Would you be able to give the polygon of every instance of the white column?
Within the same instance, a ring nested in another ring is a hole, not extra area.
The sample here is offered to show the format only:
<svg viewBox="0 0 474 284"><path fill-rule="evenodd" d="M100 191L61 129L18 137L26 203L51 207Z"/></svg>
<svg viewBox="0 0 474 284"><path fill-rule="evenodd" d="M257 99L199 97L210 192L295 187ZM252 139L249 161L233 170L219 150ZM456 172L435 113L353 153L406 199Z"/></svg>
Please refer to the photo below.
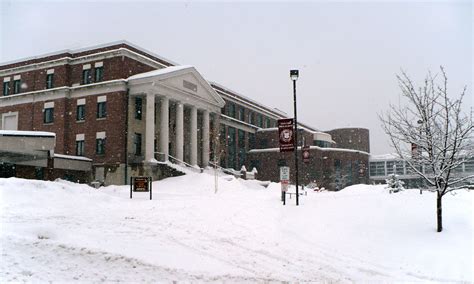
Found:
<svg viewBox="0 0 474 284"><path fill-rule="evenodd" d="M203 123L202 144L202 163L204 168L208 166L210 150L210 141L209 137L210 133L209 114L209 110L204 110L203 113Z"/></svg>
<svg viewBox="0 0 474 284"><path fill-rule="evenodd" d="M169 99L166 97L162 97L161 100L160 122L160 150L163 154L164 161L168 161L169 149Z"/></svg>
<svg viewBox="0 0 474 284"><path fill-rule="evenodd" d="M190 159L190 164L194 166L195 165L197 165L197 109L195 106L191 106L190 120L190 130L191 134L190 145L191 152Z"/></svg>
<svg viewBox="0 0 474 284"><path fill-rule="evenodd" d="M155 95L148 93L146 96L146 120L145 125L146 123L145 144L145 162L156 162L154 155L154 148L155 126Z"/></svg>
<svg viewBox="0 0 474 284"><path fill-rule="evenodd" d="M176 134L175 138L176 138L175 144L176 150L176 158L182 161L184 161L183 151L184 143L184 107L183 105L180 101L176 106Z"/></svg>

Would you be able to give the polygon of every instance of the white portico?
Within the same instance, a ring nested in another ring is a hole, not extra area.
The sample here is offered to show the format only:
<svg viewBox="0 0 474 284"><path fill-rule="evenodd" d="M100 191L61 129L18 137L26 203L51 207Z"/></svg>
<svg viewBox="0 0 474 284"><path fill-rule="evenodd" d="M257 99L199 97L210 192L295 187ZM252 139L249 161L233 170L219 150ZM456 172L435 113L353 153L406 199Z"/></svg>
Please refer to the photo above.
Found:
<svg viewBox="0 0 474 284"><path fill-rule="evenodd" d="M159 161L168 161L169 155L173 155L177 160L185 161L192 165L208 166L210 151L210 123L212 114L219 114L221 108L225 105L224 101L198 72L193 66L174 66L128 77L129 95L129 109L144 113L144 116L138 115L140 119L135 116L131 116L129 110L129 134L141 136L144 131L144 163L156 163L155 152L161 153ZM202 156L198 157L199 151ZM137 103L136 98L140 98Z"/></svg>

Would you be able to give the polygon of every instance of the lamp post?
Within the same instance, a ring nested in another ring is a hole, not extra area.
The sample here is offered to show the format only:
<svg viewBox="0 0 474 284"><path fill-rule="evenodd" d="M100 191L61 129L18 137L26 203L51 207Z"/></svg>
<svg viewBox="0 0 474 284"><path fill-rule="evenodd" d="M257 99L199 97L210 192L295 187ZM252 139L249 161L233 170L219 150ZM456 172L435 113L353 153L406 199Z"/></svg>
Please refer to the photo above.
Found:
<svg viewBox="0 0 474 284"><path fill-rule="evenodd" d="M290 77L293 82L294 107L294 132L295 154L295 170L296 192L296 204L298 207L299 203L299 191L298 164L298 134L297 117L297 113L296 92L296 82L299 76L299 71L297 70L290 70Z"/></svg>

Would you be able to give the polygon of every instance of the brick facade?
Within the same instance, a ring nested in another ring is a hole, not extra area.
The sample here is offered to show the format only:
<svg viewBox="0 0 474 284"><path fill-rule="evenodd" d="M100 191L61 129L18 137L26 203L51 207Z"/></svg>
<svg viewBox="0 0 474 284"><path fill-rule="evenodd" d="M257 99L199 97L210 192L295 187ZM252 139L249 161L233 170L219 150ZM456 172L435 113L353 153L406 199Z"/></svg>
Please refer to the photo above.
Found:
<svg viewBox="0 0 474 284"><path fill-rule="evenodd" d="M369 130L364 128L339 128L341 129L336 129L325 132L330 134L332 138L336 143L336 147L339 148L351 149L363 151L370 153L370 147Z"/></svg>
<svg viewBox="0 0 474 284"><path fill-rule="evenodd" d="M76 155L76 137L84 135L84 156L93 160L93 170L102 169L104 178L107 183L125 183L129 174L143 172L143 153L137 156L133 152L135 132L142 134L142 149L145 149L145 120L135 121L134 99L129 94L130 86L127 80L130 76L174 65L175 64L126 43L119 43L91 49L73 52L66 52L0 65L0 79L9 78L10 92L8 96L0 98L0 116L5 113L18 112L18 130L48 131L56 133L56 153L68 155ZM280 166L286 164L291 167L294 163L294 153L278 153L277 119L288 117L285 113L258 103L215 83L209 83L216 93L224 99L226 104L222 109L222 116L216 115L211 117L211 131L210 135L211 161L214 155L218 156L222 166L238 170L243 164L249 169L254 166L258 168L258 179L278 181ZM301 165L301 182L306 183L316 181L327 188L336 189L343 185L368 181L368 176L364 168L368 165L369 139L368 129L356 128L331 130L325 133L331 134L333 140L329 144L342 149L322 148L313 146L315 129L302 124L299 134L300 142L311 146L311 163ZM96 155L96 135L105 131L106 145L104 154ZM54 119L52 123L44 123L44 105L54 103ZM106 118L97 118L97 105L99 97L106 97ZM19 95L13 95L13 82L16 75L21 75L22 88ZM77 121L78 100L85 101L85 119ZM83 84L83 72L85 64L90 64L91 84ZM54 68L54 84L52 89L47 89L46 80L48 71ZM96 66L100 62L103 72L102 82L94 82ZM170 151L174 153L173 138L175 125L171 117L170 122ZM185 119L184 132L184 139L189 140L189 121ZM184 156L189 157L189 146L184 144ZM160 138L159 127L155 125L155 139ZM202 147L198 146L198 161L201 162ZM202 114L198 114L198 125L202 125ZM166 170L162 169L160 176L166 176ZM189 117L189 110L184 110L185 117ZM198 131L198 139L202 140L202 134ZM143 120L146 113L144 104L143 109ZM3 83L0 87L3 95ZM258 148L263 151L251 151ZM26 174L24 169L19 172Z"/></svg>
<svg viewBox="0 0 474 284"><path fill-rule="evenodd" d="M315 182L321 187L331 190L337 190L349 185L361 183L368 183L369 179L368 166L369 155L368 152L350 149L334 148L323 148L315 146L310 146L310 158L308 163L303 162L302 154L299 149L298 154L299 182L303 184L307 184ZM272 130L257 131L257 149L249 151L247 161L247 169L250 170L255 167L258 172L258 178L262 180L267 180L278 182L280 167L285 166L290 166L290 182L294 184L294 167L295 161L294 152L279 152L278 129ZM308 131L300 130L299 143L301 146L303 138L307 141L312 141L312 134ZM367 145L358 145L358 146L367 148Z"/></svg>

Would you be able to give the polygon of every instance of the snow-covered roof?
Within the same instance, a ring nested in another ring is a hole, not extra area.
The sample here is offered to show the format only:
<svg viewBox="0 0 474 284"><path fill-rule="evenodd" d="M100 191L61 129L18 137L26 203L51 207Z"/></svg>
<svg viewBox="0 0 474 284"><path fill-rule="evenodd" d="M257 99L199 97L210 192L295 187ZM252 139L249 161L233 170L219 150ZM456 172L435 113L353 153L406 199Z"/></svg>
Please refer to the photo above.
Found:
<svg viewBox="0 0 474 284"><path fill-rule="evenodd" d="M22 136L41 137L56 137L56 134L52 132L34 131L28 131L8 130L0 130L0 136Z"/></svg>
<svg viewBox="0 0 474 284"><path fill-rule="evenodd" d="M277 131L278 129L278 127L273 127L269 128L261 128L256 131L258 132L266 132Z"/></svg>
<svg viewBox="0 0 474 284"><path fill-rule="evenodd" d="M380 160L378 161L387 160L397 160L401 158L396 154L394 153L388 153L390 154L386 154L372 155L370 156L370 160L373 161Z"/></svg>
<svg viewBox="0 0 474 284"><path fill-rule="evenodd" d="M194 68L193 66L189 65L179 65L181 66L176 66L168 67L156 70L138 74L132 76L127 79L128 80L132 80L146 78L151 77L158 76L175 72L186 69Z"/></svg>
<svg viewBox="0 0 474 284"><path fill-rule="evenodd" d="M28 57L22 58L0 63L0 66L13 64L21 62L27 61L44 58L56 55L67 53L71 54L75 54L91 50L117 45L124 44L136 49L144 53L148 54L165 62L169 63L173 65L177 65L178 64L168 59L163 57L125 40L121 40L87 47L75 49L65 49L58 51L43 54L35 56Z"/></svg>
<svg viewBox="0 0 474 284"><path fill-rule="evenodd" d="M215 82L211 81L208 82L212 85L210 86L216 87L220 89L219 91L226 93L236 99L242 99L247 101L247 103L251 103L262 108L264 111L271 112L275 115L280 116L283 118L287 117L286 113L276 108L270 108L250 98L221 85Z"/></svg>
<svg viewBox="0 0 474 284"><path fill-rule="evenodd" d="M54 156L55 158L59 158L73 160L77 160L93 162L91 161L93 160L85 157L79 156L66 155L60 154L56 154L55 152Z"/></svg>

